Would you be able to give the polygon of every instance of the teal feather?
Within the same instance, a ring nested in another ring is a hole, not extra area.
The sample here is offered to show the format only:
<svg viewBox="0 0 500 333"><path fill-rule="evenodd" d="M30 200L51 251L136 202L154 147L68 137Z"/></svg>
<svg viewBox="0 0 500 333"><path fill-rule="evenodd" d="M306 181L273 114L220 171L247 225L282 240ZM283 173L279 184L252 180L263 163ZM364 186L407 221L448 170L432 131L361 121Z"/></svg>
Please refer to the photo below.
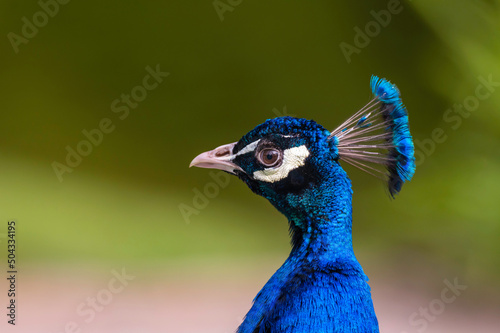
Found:
<svg viewBox="0 0 500 333"><path fill-rule="evenodd" d="M382 116L389 124L387 131L392 132L392 138L388 139L393 145L388 154L394 158L387 166L389 173L389 178L388 182L390 194L393 196L399 192L405 181L409 181L413 177L416 168L414 154L414 147L409 128L409 123L408 114L405 106L403 105L398 88L386 79L380 79L376 76L372 76L371 81L371 86L373 94L382 102L381 108L382 112Z"/></svg>

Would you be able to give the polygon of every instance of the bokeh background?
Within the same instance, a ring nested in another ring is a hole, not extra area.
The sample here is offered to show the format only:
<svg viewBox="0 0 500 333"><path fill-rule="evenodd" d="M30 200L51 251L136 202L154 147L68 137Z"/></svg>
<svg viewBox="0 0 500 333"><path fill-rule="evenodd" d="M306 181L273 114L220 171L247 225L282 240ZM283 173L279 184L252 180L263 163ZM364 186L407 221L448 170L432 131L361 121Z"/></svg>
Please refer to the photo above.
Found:
<svg viewBox="0 0 500 333"><path fill-rule="evenodd" d="M395 200L390 200L379 180L346 165L354 190L354 245L357 256L370 279L382 332L498 332L500 308L498 278L500 271L500 1L334 1L163 1L1 1L0 6L0 99L0 228L2 277L5 273L7 220L18 222L18 315L15 328L6 324L7 284L1 277L2 328L14 332L233 332L250 306L252 298L289 253L287 222L266 200L256 196L234 177L217 185L208 170L187 168L191 159L199 153L236 140L263 120L286 114L313 119L332 130L370 99L369 79L372 73L397 83L410 114L411 129L419 152L416 175ZM98 129L103 119L109 119L114 129L88 147L83 132ZM91 150L58 177L53 163L66 164L68 149L79 149ZM143 97L147 67L170 73ZM447 280L467 286L451 304L440 301ZM130 276L119 293L110 287L118 271ZM133 93L141 100L128 106L122 97ZM427 319L419 314L422 308L432 314ZM206 201L197 196L208 189Z"/></svg>

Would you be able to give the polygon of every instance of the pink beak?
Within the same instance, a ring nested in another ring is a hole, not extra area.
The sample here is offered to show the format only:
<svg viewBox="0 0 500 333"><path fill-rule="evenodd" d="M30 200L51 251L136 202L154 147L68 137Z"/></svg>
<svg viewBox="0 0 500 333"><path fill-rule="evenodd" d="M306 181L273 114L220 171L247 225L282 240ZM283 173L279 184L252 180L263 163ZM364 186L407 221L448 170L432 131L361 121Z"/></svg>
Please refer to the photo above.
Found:
<svg viewBox="0 0 500 333"><path fill-rule="evenodd" d="M242 168L232 162L232 160L234 157L232 153L233 149L237 142L228 144L218 147L213 150L202 153L195 157L190 163L189 167L196 166L194 167L217 169L223 170L233 174L235 174L235 170L238 170L244 172Z"/></svg>

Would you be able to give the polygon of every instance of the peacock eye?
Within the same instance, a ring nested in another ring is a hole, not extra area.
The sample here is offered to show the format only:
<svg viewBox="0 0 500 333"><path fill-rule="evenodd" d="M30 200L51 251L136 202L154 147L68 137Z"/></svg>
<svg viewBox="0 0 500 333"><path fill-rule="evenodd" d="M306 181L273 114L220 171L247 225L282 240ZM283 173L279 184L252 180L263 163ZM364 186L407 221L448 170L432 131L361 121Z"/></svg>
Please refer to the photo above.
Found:
<svg viewBox="0 0 500 333"><path fill-rule="evenodd" d="M266 149L263 149L257 154L257 158L260 163L267 167L272 167L277 165L281 162L282 156L282 154L280 150L273 148L264 148Z"/></svg>

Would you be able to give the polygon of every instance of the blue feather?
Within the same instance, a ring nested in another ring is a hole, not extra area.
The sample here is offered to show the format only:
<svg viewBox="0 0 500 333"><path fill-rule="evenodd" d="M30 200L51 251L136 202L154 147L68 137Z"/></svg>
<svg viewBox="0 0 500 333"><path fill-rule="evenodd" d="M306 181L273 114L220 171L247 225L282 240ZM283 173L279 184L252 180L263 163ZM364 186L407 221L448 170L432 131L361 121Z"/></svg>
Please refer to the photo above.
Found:
<svg viewBox="0 0 500 333"><path fill-rule="evenodd" d="M382 104L381 108L383 117L389 124L388 131L392 133L392 137L388 140L393 143L393 148L389 149L389 156L394 158L387 166L389 173L389 178L388 182L390 194L393 196L399 192L405 181L410 181L414 174L416 166L415 162L413 141L410 132L407 111L402 102L398 88L388 80L379 78L373 74L371 81L371 88L373 93Z"/></svg>
<svg viewBox="0 0 500 333"><path fill-rule="evenodd" d="M339 155L340 159L376 176L386 180L390 194L393 198L401 189L403 184L411 179L415 171L414 147L409 128L407 111L402 102L398 88L386 79L382 79L372 75L370 84L374 97L367 105L357 112L329 135L330 139L336 138L338 142ZM383 166L386 170L380 170L379 166Z"/></svg>

